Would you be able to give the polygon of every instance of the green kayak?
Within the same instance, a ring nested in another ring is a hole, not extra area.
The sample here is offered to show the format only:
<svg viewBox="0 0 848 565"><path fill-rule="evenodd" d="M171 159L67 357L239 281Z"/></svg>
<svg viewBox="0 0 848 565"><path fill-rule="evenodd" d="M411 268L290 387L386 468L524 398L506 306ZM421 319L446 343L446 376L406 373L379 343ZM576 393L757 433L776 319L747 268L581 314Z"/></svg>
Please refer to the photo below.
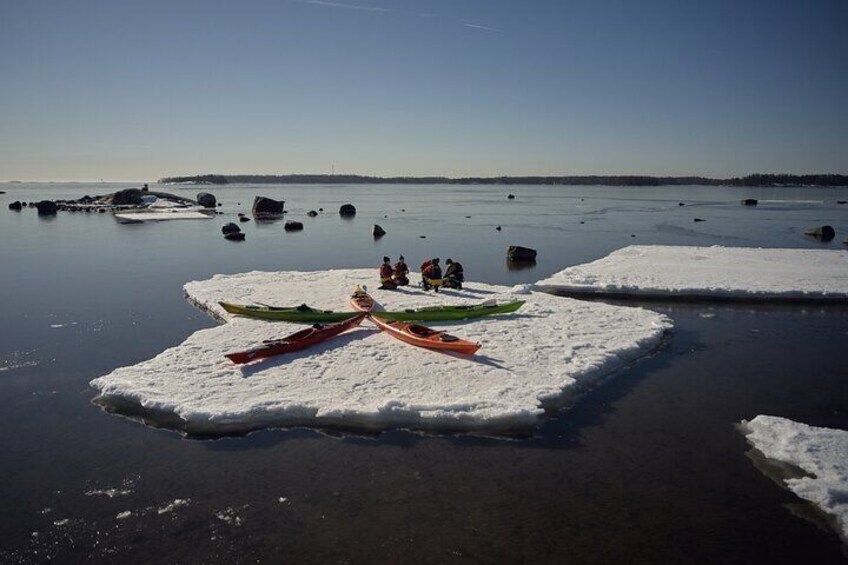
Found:
<svg viewBox="0 0 848 565"><path fill-rule="evenodd" d="M492 300L475 305L459 306L436 306L398 311L375 311L371 314L387 320L404 321L443 321L458 320L516 312L526 301L515 301L497 304Z"/></svg>
<svg viewBox="0 0 848 565"><path fill-rule="evenodd" d="M224 302L219 302L220 306L230 313L243 316L268 320L309 323L324 322L336 322L349 319L360 312L339 312L328 310L320 310L304 305L293 307L280 307L264 305L240 305Z"/></svg>

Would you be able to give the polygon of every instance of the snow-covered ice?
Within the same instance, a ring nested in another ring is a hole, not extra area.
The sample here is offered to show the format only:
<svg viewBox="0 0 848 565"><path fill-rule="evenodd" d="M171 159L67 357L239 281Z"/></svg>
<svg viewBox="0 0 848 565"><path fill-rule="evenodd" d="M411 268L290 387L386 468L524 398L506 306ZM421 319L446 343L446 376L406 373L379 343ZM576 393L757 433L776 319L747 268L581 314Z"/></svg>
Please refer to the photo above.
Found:
<svg viewBox="0 0 848 565"><path fill-rule="evenodd" d="M750 421L743 421L741 427L751 445L769 459L798 468L805 474L801 477L782 479L786 487L800 497L812 503L834 519L838 531L844 541L848 544L848 431L815 427L774 416L759 415Z"/></svg>
<svg viewBox="0 0 848 565"><path fill-rule="evenodd" d="M311 272L254 272L232 275L216 275L212 279L185 284L187 298L226 324L194 333L181 344L137 365L120 368L91 382L106 405L144 408L144 416L168 420L167 425L194 434L236 433L265 427L302 425L376 430L397 427L416 429L508 431L537 425L545 405L554 405L657 347L671 320L652 311L574 300L530 291L525 287L510 288L470 282L461 291L445 290L435 295L410 286L396 291L372 290L371 294L387 310L448 303L476 303L488 299L528 301L517 313L467 321L428 324L483 344L475 358L456 356L410 346L378 331L370 322L314 348L241 366L232 364L223 354L256 346L263 340L284 337L304 326L244 318L225 313L217 301L295 306L304 303L324 309L349 311L348 297L356 285L371 282L377 277L374 269Z"/></svg>
<svg viewBox="0 0 848 565"><path fill-rule="evenodd" d="M665 296L683 298L712 298L838 300L848 300L848 250L781 249L672 246L628 246L592 263L570 267L536 283L541 290L570 294L602 294L645 296Z"/></svg>

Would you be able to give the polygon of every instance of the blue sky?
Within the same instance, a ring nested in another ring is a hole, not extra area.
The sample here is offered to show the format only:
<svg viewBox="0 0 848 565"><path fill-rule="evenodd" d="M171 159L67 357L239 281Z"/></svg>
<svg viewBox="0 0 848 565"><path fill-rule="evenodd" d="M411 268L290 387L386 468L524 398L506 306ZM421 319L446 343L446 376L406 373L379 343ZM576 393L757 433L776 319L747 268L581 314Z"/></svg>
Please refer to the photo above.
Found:
<svg viewBox="0 0 848 565"><path fill-rule="evenodd" d="M90 1L0 1L0 180L150 180L169 175L209 173L349 173L383 175L511 175L632 174L729 176L763 172L848 172L848 0L580 1L458 0Z"/></svg>

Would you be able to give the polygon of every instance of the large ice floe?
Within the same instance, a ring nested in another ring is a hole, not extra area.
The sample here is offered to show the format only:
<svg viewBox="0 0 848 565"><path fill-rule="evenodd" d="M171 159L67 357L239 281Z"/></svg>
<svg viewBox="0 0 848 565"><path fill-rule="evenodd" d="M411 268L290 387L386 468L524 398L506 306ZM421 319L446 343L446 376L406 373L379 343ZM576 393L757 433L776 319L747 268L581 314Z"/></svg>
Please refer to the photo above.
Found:
<svg viewBox="0 0 848 565"><path fill-rule="evenodd" d="M615 296L765 300L814 300L835 301L848 299L848 250L781 249L673 246L630 246L616 251L597 261L568 268L536 283L539 289L567 295L611 295Z"/></svg>
<svg viewBox="0 0 848 565"><path fill-rule="evenodd" d="M528 301L517 313L459 322L431 322L427 325L483 344L475 357L464 357L418 348L391 338L366 321L358 328L313 348L244 365L234 365L223 354L253 347L265 340L284 337L305 326L233 316L222 309L217 301L294 306L304 303L323 309L349 311L348 298L355 286L375 279L374 269L312 272L254 272L232 275L217 275L208 280L191 282L183 287L189 300L225 324L191 334L183 343L137 365L121 368L90 382L101 394L98 401L107 407L195 435L240 433L265 427L290 426L376 430L398 427L421 430L502 432L525 431L537 425L545 409L559 405L603 378L656 348L672 322L663 315L639 308L627 308L557 297L520 287L510 288L470 282L461 290L444 290L436 294L408 286L395 291L371 290L379 308L390 310L441 304L472 304L491 299Z"/></svg>
<svg viewBox="0 0 848 565"><path fill-rule="evenodd" d="M778 465L758 465L764 472L803 499L812 503L832 519L832 523L844 542L848 543L848 431L815 427L774 416L760 415L750 421L742 421L741 428L751 445L769 462L774 462Z"/></svg>

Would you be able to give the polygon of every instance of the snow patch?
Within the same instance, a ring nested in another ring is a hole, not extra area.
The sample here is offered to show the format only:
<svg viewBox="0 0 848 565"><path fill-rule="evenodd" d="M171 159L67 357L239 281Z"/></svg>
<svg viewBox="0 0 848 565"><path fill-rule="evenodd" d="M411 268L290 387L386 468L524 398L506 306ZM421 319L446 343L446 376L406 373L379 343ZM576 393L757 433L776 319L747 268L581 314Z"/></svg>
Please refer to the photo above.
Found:
<svg viewBox="0 0 848 565"><path fill-rule="evenodd" d="M429 325L484 344L475 357L460 357L410 346L378 331L370 322L317 347L244 366L232 364L223 354L248 348L265 340L287 336L305 326L244 318L229 314L218 305L219 300L244 304L309 305L323 309L349 311L348 297L355 286L375 280L374 269L309 272L257 272L217 276L185 284L188 299L226 324L194 333L181 344L137 365L121 368L90 382L101 394L100 402L120 411L139 414L191 434L239 433L265 427L302 425L376 430L397 427L437 430L511 431L536 426L545 406L562 401L657 347L671 321L652 311L568 299L530 291L519 296L528 302L516 313L460 322L442 322ZM517 298L505 287L469 282L463 289L429 293L409 286L396 291L373 290L372 295L384 309L401 309L442 304L472 304L491 299L502 301Z"/></svg>
<svg viewBox="0 0 848 565"><path fill-rule="evenodd" d="M630 246L616 251L597 261L568 268L536 283L540 290L569 294L606 294L640 296L663 296L685 298L798 299L807 300L827 300L848 299L848 250L779 249L671 246Z"/></svg>

